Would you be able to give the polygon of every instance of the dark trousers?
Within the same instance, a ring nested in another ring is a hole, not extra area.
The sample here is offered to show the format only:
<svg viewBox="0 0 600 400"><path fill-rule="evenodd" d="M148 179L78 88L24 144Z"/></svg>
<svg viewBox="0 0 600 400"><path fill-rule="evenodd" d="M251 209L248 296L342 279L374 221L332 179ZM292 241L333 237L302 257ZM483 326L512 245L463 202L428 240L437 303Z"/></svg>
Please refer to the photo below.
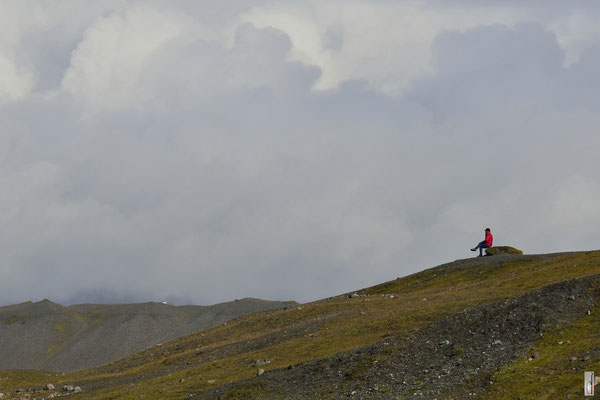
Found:
<svg viewBox="0 0 600 400"><path fill-rule="evenodd" d="M482 253L483 249L489 248L491 246L489 246L484 242L486 241L481 241L475 248L475 249L479 249L480 255L480 256L484 255Z"/></svg>

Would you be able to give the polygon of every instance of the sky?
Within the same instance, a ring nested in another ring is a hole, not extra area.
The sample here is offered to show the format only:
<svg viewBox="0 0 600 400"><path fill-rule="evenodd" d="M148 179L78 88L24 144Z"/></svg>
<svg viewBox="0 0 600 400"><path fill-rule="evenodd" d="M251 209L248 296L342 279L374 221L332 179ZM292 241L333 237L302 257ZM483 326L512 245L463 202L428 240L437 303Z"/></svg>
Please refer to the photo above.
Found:
<svg viewBox="0 0 600 400"><path fill-rule="evenodd" d="M600 112L600 3L593 1L477 1L299 0L145 1L1 0L0 5L0 305L47 298L62 304L167 301L176 304L211 304L245 297L306 302L362 288L475 254L469 251L490 227L497 245L512 245L529 254L597 249L600 233L600 181L598 167Z"/></svg>

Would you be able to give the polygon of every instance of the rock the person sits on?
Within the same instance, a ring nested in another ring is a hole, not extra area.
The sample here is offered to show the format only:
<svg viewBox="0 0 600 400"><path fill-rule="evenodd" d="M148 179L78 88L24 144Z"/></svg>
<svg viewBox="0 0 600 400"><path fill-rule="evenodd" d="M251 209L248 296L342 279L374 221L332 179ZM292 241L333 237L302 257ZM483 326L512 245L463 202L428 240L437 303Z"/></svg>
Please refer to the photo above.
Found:
<svg viewBox="0 0 600 400"><path fill-rule="evenodd" d="M500 255L505 254L518 255L522 255L523 251L513 247L509 246L494 246L496 247L487 248L485 251L486 255L489 256Z"/></svg>

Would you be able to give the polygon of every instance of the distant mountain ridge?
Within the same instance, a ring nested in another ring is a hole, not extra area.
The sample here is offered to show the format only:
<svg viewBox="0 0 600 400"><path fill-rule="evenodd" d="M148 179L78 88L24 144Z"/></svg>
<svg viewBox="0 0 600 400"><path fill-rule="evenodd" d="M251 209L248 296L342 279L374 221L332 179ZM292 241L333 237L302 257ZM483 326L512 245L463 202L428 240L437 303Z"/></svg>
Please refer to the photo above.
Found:
<svg viewBox="0 0 600 400"><path fill-rule="evenodd" d="M175 306L154 302L134 304L88 304L65 306L46 300L38 302L28 302L0 307L0 369L38 369L62 371L74 370L108 363L163 342L203 329L210 328L242 315L297 305L294 301L269 301L251 298L246 298L209 306Z"/></svg>

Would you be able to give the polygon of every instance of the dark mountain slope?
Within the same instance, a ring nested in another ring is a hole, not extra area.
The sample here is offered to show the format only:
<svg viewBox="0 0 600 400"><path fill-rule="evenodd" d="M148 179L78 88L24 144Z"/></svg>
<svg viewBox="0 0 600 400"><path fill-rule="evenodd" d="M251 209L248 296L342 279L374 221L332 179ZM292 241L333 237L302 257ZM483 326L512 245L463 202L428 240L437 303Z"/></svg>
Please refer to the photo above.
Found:
<svg viewBox="0 0 600 400"><path fill-rule="evenodd" d="M152 346L198 330L214 326L241 315L296 305L296 302L273 302L255 299L243 299L211 306L174 306L158 303L111 305L77 305L65 307L46 300L35 303L29 302L0 308L0 369L28 369L73 370L107 363Z"/></svg>

